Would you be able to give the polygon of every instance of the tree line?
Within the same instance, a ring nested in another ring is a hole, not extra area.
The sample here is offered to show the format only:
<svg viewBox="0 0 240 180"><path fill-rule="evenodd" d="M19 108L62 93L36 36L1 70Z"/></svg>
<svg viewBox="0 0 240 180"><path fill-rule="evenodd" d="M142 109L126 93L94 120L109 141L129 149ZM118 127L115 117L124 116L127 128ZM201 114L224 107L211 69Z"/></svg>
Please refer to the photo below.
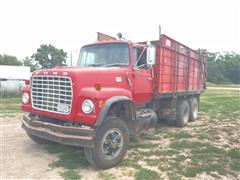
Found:
<svg viewBox="0 0 240 180"><path fill-rule="evenodd" d="M213 83L217 84L224 83L233 83L240 84L240 54L232 52L224 52L222 53L218 52L216 53L208 53L208 58L207 73L208 71L207 81ZM0 65L30 66L32 72L33 71L39 69L45 68L47 69L52 68L56 66L66 66L67 53L62 50L50 45L42 44L33 55L22 60L18 60L15 56L7 55L0 55Z"/></svg>
<svg viewBox="0 0 240 180"><path fill-rule="evenodd" d="M59 49L51 45L42 44L37 50L37 52L33 54L29 57L26 57L26 58L22 60L18 60L15 56L9 55L5 55L7 54L1 55L0 53L0 65L5 65L24 66L29 66L31 70L31 72L36 70L39 69L48 69L53 68L56 66L66 66L67 53L65 52L61 49Z"/></svg>
<svg viewBox="0 0 240 180"><path fill-rule="evenodd" d="M219 53L208 53L208 57L207 72L208 73L207 80L208 82L217 83L215 84L224 83L233 83L240 84L240 55L236 53L232 52L226 52L222 53L218 52Z"/></svg>

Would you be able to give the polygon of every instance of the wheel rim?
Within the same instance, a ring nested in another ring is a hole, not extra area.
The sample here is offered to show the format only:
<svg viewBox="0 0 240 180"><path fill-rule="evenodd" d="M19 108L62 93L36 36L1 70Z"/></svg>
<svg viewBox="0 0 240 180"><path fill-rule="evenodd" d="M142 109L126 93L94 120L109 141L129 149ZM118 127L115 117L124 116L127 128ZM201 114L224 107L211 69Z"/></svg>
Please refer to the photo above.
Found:
<svg viewBox="0 0 240 180"><path fill-rule="evenodd" d="M112 159L118 156L121 151L123 144L123 136L122 132L118 129L110 129L104 134L101 145L102 149L102 152L104 156L108 159Z"/></svg>
<svg viewBox="0 0 240 180"><path fill-rule="evenodd" d="M196 119L198 114L198 107L197 103L194 103L193 105L192 112L193 118Z"/></svg>
<svg viewBox="0 0 240 180"><path fill-rule="evenodd" d="M189 115L189 109L186 107L185 106L183 113L183 120L184 124L188 123Z"/></svg>

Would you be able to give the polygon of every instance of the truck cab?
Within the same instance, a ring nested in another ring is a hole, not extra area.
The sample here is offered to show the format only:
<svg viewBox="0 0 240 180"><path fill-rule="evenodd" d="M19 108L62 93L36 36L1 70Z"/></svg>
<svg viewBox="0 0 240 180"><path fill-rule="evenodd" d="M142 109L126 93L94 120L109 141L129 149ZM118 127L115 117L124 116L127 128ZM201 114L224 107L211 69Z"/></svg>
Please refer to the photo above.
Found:
<svg viewBox="0 0 240 180"><path fill-rule="evenodd" d="M151 96L153 87L151 65L147 61L147 47L142 45L134 44L130 42L121 42L102 43L91 45L86 46L82 48L79 59L78 66L83 67L87 67L92 66L97 67L104 68L105 71L109 71L113 70L115 73L107 75L106 79L98 80L103 82L105 80L109 82L113 80L111 87L118 87L129 92L129 98L134 100L138 104L145 103L151 100Z"/></svg>

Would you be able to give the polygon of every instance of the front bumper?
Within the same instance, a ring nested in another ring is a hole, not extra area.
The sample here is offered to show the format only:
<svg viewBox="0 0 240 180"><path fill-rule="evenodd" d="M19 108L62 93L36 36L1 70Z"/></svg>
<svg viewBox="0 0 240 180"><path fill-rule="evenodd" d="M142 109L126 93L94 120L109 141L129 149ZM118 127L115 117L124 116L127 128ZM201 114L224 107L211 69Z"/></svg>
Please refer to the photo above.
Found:
<svg viewBox="0 0 240 180"><path fill-rule="evenodd" d="M29 134L33 136L39 137L44 139L62 144L66 145L82 147L93 147L94 131L94 129L87 127L86 128L80 127L72 127L59 125L39 120L35 120L35 119L25 115L23 117L22 124L22 128Z"/></svg>

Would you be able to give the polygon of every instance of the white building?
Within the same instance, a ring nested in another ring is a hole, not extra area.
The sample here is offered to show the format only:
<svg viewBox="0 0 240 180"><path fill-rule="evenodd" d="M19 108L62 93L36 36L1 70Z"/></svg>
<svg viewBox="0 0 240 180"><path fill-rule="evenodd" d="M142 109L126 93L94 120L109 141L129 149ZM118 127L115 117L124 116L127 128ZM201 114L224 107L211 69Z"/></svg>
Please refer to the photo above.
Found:
<svg viewBox="0 0 240 180"><path fill-rule="evenodd" d="M0 96L19 96L21 93L21 89L24 85L24 81L22 80L29 80L31 75L30 71L30 67L24 66L14 66L0 65Z"/></svg>

